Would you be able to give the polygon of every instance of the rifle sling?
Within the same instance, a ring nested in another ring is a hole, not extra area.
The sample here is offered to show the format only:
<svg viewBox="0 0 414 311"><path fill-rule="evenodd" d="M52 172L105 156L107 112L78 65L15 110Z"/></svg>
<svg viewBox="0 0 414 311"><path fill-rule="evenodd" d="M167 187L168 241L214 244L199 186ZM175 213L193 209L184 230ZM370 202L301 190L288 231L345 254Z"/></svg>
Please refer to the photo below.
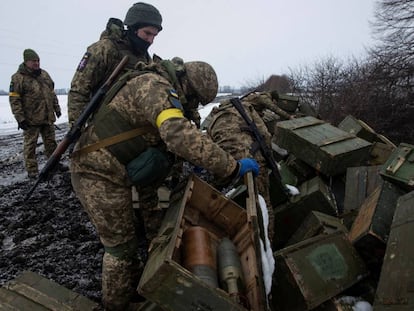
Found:
<svg viewBox="0 0 414 311"><path fill-rule="evenodd" d="M78 154L83 155L91 152L96 151L102 148L110 146L127 140L147 133L153 133L157 131L154 127L150 126L145 126L143 127L137 128L103 139L95 143L86 146L80 149L73 152L73 154L80 153Z"/></svg>

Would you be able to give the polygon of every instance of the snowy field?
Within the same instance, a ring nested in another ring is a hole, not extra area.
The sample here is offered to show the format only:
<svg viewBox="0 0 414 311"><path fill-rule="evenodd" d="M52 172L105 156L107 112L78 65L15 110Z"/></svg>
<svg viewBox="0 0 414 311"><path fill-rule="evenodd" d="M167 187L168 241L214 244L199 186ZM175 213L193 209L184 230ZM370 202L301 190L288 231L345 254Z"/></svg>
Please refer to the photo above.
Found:
<svg viewBox="0 0 414 311"><path fill-rule="evenodd" d="M9 103L9 96L0 96L0 136L18 133L17 127L18 127L17 123L11 111ZM67 95L58 95L59 104L62 112L62 116L58 119L56 123L57 125L68 122L67 107ZM209 113L214 106L218 105L218 103L212 103L198 109L201 116L202 122ZM229 94L218 94L218 96L224 96Z"/></svg>
<svg viewBox="0 0 414 311"><path fill-rule="evenodd" d="M11 111L9 100L9 96L0 96L0 135L5 135L14 134L20 132L17 129L18 125ZM59 104L61 109L62 115L56 122L57 125L68 122L67 109L67 95L58 95Z"/></svg>

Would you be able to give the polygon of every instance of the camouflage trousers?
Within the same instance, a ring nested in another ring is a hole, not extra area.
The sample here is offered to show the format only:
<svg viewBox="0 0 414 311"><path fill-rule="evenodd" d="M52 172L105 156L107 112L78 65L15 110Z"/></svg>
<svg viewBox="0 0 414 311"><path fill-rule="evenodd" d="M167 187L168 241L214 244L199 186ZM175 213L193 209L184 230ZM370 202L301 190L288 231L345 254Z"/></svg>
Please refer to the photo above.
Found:
<svg viewBox="0 0 414 311"><path fill-rule="evenodd" d="M36 148L39 135L41 135L44 144L45 154L48 157L50 157L57 145L55 137L55 130L54 124L49 125L31 126L23 132L24 140L24 145L23 149L25 164L26 169L29 174L38 174L38 164L36 158Z"/></svg>
<svg viewBox="0 0 414 311"><path fill-rule="evenodd" d="M132 204L132 194L130 185L121 186L96 175L72 173L72 182L73 188L96 230L105 249L102 264L102 297L105 310L125 310L135 293L146 258L139 251L139 240L145 238L141 236L142 232ZM148 213L148 218L153 220L157 218Z"/></svg>

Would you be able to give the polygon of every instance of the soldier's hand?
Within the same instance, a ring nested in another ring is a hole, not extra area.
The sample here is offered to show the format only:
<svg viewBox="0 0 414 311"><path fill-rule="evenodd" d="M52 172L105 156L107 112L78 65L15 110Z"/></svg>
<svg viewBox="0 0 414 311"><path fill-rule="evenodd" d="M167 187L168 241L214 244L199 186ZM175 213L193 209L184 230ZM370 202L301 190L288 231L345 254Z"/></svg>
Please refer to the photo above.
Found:
<svg viewBox="0 0 414 311"><path fill-rule="evenodd" d="M30 126L29 125L29 124L27 120L22 120L24 121L18 122L18 129L27 130L28 130Z"/></svg>
<svg viewBox="0 0 414 311"><path fill-rule="evenodd" d="M239 166L239 170L238 175L240 177L244 176L247 172L251 171L255 177L256 176L257 176L259 172L259 166L255 159L251 158L244 158L238 161Z"/></svg>

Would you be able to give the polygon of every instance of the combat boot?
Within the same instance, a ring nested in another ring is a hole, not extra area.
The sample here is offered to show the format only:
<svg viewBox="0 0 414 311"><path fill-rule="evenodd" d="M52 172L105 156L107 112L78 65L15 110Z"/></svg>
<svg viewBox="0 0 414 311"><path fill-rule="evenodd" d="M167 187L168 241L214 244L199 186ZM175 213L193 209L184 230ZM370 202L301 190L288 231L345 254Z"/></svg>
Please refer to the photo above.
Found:
<svg viewBox="0 0 414 311"><path fill-rule="evenodd" d="M31 179L37 179L38 177L38 172L34 171L29 171L28 174L28 178Z"/></svg>

